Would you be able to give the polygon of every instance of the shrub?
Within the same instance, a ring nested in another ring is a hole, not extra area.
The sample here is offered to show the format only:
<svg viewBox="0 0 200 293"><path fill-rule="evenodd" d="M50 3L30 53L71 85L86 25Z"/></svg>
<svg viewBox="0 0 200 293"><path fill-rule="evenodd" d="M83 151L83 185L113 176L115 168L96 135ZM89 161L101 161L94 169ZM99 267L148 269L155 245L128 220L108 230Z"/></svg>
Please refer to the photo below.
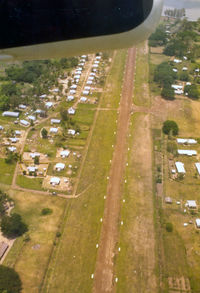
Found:
<svg viewBox="0 0 200 293"><path fill-rule="evenodd" d="M168 222L167 224L166 222L166 231L168 232L172 232L173 230L173 224Z"/></svg>
<svg viewBox="0 0 200 293"><path fill-rule="evenodd" d="M0 292L5 293L18 293L22 291L22 283L18 274L13 268L5 267L7 266L0 265Z"/></svg>
<svg viewBox="0 0 200 293"><path fill-rule="evenodd" d="M42 215L48 215L53 213L53 210L49 208L43 208L41 212Z"/></svg>

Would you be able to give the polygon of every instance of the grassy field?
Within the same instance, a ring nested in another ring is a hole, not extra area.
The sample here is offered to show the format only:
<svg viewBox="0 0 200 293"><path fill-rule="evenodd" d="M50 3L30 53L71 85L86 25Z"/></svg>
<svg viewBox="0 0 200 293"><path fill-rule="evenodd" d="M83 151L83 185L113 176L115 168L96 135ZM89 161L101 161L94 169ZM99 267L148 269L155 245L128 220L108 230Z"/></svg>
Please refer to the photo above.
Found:
<svg viewBox="0 0 200 293"><path fill-rule="evenodd" d="M5 159L0 158L0 183L9 184L9 186L12 182L12 180L16 164L7 164L5 163Z"/></svg>
<svg viewBox="0 0 200 293"><path fill-rule="evenodd" d="M123 188L123 196L121 204L121 222L123 219L123 226L120 227L120 234L119 241L116 248L117 254L115 262L115 273L118 278L118 282L116 286L116 292L131 292L135 293L140 292L157 292L157 277L155 273L156 264L155 263L155 243L154 234L153 211L152 176L151 175L151 142L148 116L142 113L137 113L132 116L130 130L129 129L131 136L129 137L128 146L130 150L128 153L127 161L128 165L126 169L125 177L126 181ZM120 246L120 252L117 250Z"/></svg>
<svg viewBox="0 0 200 293"><path fill-rule="evenodd" d="M66 215L63 227L63 232L58 249L55 250L47 272L43 288L43 292L62 292L63 288L68 292L91 292L92 285L91 274L94 273L96 256L97 252L96 245L99 240L101 225L100 218L103 218L104 202L104 198L107 188L107 177L109 173L111 159L113 150L112 146L115 142L115 137L114 132L116 128L117 111L99 111L94 131L81 175L77 192L81 196L77 199L71 201L71 206L66 211ZM117 52L113 66L115 66L115 70L111 69L112 74L108 76L107 84L109 89L109 95L106 87L102 99L101 107L108 106L112 108L118 104L121 88L122 79L121 66L117 67L117 63L122 64L125 60L125 50Z"/></svg>
<svg viewBox="0 0 200 293"><path fill-rule="evenodd" d="M125 63L127 54L127 50L117 50L114 58L112 67L108 75L107 80L107 87L106 96L104 93L101 105L102 108L108 107L109 108L118 108L118 107L120 100L121 87L123 76L123 75L125 68ZM115 87L113 89L113 83L115 83Z"/></svg>
<svg viewBox="0 0 200 293"><path fill-rule="evenodd" d="M29 189L39 190L43 190L42 185L43 179L41 178L29 178L25 176L21 175L18 175L17 177L16 184L21 187Z"/></svg>
<svg viewBox="0 0 200 293"><path fill-rule="evenodd" d="M146 42L137 46L136 65L135 79L134 88L134 94L133 99L135 104L139 106L149 106L150 104L149 93L148 80L149 76L148 59L148 53L145 46Z"/></svg>
<svg viewBox="0 0 200 293"><path fill-rule="evenodd" d="M14 267L17 272L18 272L23 283L23 293L29 292L31 293L38 292L50 257L52 248L57 243L56 233L58 232L62 214L66 203L63 199L54 197L37 195L33 194L13 191L9 195L14 199L15 205L14 212L20 213L24 221L28 224L29 228L28 234L30 238L30 241L25 241L25 237L23 236L17 239L14 243L13 247L10 251L5 260L3 265ZM44 216L40 215L43 208L50 208L54 212L50 215Z"/></svg>

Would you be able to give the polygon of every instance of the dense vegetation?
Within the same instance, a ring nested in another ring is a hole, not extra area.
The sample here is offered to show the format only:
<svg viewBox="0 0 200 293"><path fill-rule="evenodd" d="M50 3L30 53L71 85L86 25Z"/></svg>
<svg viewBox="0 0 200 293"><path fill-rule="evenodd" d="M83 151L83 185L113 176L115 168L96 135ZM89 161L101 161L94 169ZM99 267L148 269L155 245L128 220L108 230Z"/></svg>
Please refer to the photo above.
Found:
<svg viewBox="0 0 200 293"><path fill-rule="evenodd" d="M0 292L3 293L17 293L21 292L22 288L22 283L17 272L13 269L2 265L0 265Z"/></svg>
<svg viewBox="0 0 200 293"><path fill-rule="evenodd" d="M163 127L162 129L163 133L168 135L171 134L175 136L176 135L178 135L179 131L179 130L178 126L176 122L171 120L167 120L163 123Z"/></svg>

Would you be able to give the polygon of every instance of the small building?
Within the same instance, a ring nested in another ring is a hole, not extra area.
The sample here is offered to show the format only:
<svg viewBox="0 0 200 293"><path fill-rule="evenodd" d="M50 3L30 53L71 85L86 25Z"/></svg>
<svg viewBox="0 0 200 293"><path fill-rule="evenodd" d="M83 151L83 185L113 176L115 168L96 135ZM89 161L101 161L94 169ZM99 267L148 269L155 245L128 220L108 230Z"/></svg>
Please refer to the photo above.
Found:
<svg viewBox="0 0 200 293"><path fill-rule="evenodd" d="M21 136L21 131L17 130L15 130L15 135L17 136Z"/></svg>
<svg viewBox="0 0 200 293"><path fill-rule="evenodd" d="M89 80L93 81L94 80L94 76L89 76L88 79Z"/></svg>
<svg viewBox="0 0 200 293"><path fill-rule="evenodd" d="M189 139L177 138L177 143L180 144L194 144L192 145L197 144L197 141L194 139Z"/></svg>
<svg viewBox="0 0 200 293"><path fill-rule="evenodd" d="M92 67L94 68L98 68L99 66L99 64L93 64Z"/></svg>
<svg viewBox="0 0 200 293"><path fill-rule="evenodd" d="M53 106L53 103L51 102L46 102L45 105L46 108L49 109Z"/></svg>
<svg viewBox="0 0 200 293"><path fill-rule="evenodd" d="M60 156L63 158L65 158L69 156L70 155L70 151L68 150L64 150L60 152Z"/></svg>
<svg viewBox="0 0 200 293"><path fill-rule="evenodd" d="M96 56L96 59L99 60L101 59L101 56Z"/></svg>
<svg viewBox="0 0 200 293"><path fill-rule="evenodd" d="M43 95L38 96L43 99L47 97L47 95L45 94L41 94Z"/></svg>
<svg viewBox="0 0 200 293"><path fill-rule="evenodd" d="M16 143L20 140L19 139L14 137L15 138L10 138L8 139L12 142L10 143Z"/></svg>
<svg viewBox="0 0 200 293"><path fill-rule="evenodd" d="M75 114L75 109L71 107L71 108L68 109L68 114L73 115Z"/></svg>
<svg viewBox="0 0 200 293"><path fill-rule="evenodd" d="M195 163L196 168L199 175L200 175L200 163Z"/></svg>
<svg viewBox="0 0 200 293"><path fill-rule="evenodd" d="M82 94L83 92L83 95L89 95L89 91L87 90L83 90Z"/></svg>
<svg viewBox="0 0 200 293"><path fill-rule="evenodd" d="M60 124L61 122L61 120L59 119L51 119L51 124Z"/></svg>
<svg viewBox="0 0 200 293"><path fill-rule="evenodd" d="M186 82L186 85L191 85L191 82Z"/></svg>
<svg viewBox="0 0 200 293"><path fill-rule="evenodd" d="M38 167L34 166L28 166L27 169L29 173L35 173L38 169Z"/></svg>
<svg viewBox="0 0 200 293"><path fill-rule="evenodd" d="M69 93L71 94L69 95L75 95L76 94L76 90L72 89L71 89Z"/></svg>
<svg viewBox="0 0 200 293"><path fill-rule="evenodd" d="M58 132L58 128L56 128L52 127L51 129L50 127L50 133L55 134L59 133Z"/></svg>
<svg viewBox="0 0 200 293"><path fill-rule="evenodd" d="M200 219L198 217L195 221L196 223L196 227L199 228L200 228Z"/></svg>
<svg viewBox="0 0 200 293"><path fill-rule="evenodd" d="M172 204L172 200L171 197L165 197L165 202L168 204Z"/></svg>
<svg viewBox="0 0 200 293"><path fill-rule="evenodd" d="M171 87L176 90L182 90L183 88L183 86L182 85L178 85L172 84Z"/></svg>
<svg viewBox="0 0 200 293"><path fill-rule="evenodd" d="M180 155L195 156L197 155L197 151L195 150L179 150L178 148L178 154Z"/></svg>
<svg viewBox="0 0 200 293"><path fill-rule="evenodd" d="M12 146L8 147L8 151L13 152L17 151L16 150L16 148L17 147Z"/></svg>
<svg viewBox="0 0 200 293"><path fill-rule="evenodd" d="M33 159L36 157L40 157L40 153L34 152L35 153L30 153L30 157Z"/></svg>
<svg viewBox="0 0 200 293"><path fill-rule="evenodd" d="M0 125L0 130L4 130L4 127Z"/></svg>
<svg viewBox="0 0 200 293"><path fill-rule="evenodd" d="M24 126L29 126L31 124L27 121L22 119L21 121L20 119L20 124Z"/></svg>
<svg viewBox="0 0 200 293"><path fill-rule="evenodd" d="M183 71L187 71L189 69L187 67L183 67L182 70Z"/></svg>
<svg viewBox="0 0 200 293"><path fill-rule="evenodd" d="M9 246L8 244L4 242L0 242L0 260L1 260L7 250Z"/></svg>
<svg viewBox="0 0 200 293"><path fill-rule="evenodd" d="M185 165L181 162L175 162L175 165L178 173L181 174L185 174L186 172L184 166Z"/></svg>
<svg viewBox="0 0 200 293"><path fill-rule="evenodd" d="M187 200L187 204L188 208L192 209L196 209L197 207L196 201L194 200Z"/></svg>
<svg viewBox="0 0 200 293"><path fill-rule="evenodd" d="M70 89L77 89L77 85L74 84L70 86Z"/></svg>
<svg viewBox="0 0 200 293"><path fill-rule="evenodd" d="M29 115L27 118L30 120L35 121L36 119L36 117L32 115Z"/></svg>
<svg viewBox="0 0 200 293"><path fill-rule="evenodd" d="M70 95L69 95L66 100L69 101L69 102L74 100L74 96Z"/></svg>
<svg viewBox="0 0 200 293"><path fill-rule="evenodd" d="M85 97L81 97L80 100L80 102L86 102L88 99Z"/></svg>
<svg viewBox="0 0 200 293"><path fill-rule="evenodd" d="M199 72L200 70L198 67L196 70L195 68L195 72Z"/></svg>
<svg viewBox="0 0 200 293"><path fill-rule="evenodd" d="M57 93L59 92L59 89L57 88L53 89L52 88L52 92Z"/></svg>
<svg viewBox="0 0 200 293"><path fill-rule="evenodd" d="M74 74L74 79L80 79L81 75L80 77L80 74L76 74L75 76Z"/></svg>
<svg viewBox="0 0 200 293"><path fill-rule="evenodd" d="M91 80L87 80L86 84L88 85L92 85L93 81Z"/></svg>
<svg viewBox="0 0 200 293"><path fill-rule="evenodd" d="M28 107L26 105L22 104L21 104L17 107L20 109L24 110Z"/></svg>
<svg viewBox="0 0 200 293"><path fill-rule="evenodd" d="M77 132L73 129L68 129L68 133L69 135L73 135L73 137L76 133Z"/></svg>
<svg viewBox="0 0 200 293"><path fill-rule="evenodd" d="M93 71L92 73L91 71L90 76L96 76L96 75Z"/></svg>
<svg viewBox="0 0 200 293"><path fill-rule="evenodd" d="M183 59L185 60L189 59L185 56L183 56Z"/></svg>
<svg viewBox="0 0 200 293"><path fill-rule="evenodd" d="M60 178L58 177L52 177L50 180L50 184L54 186L55 185L59 185L60 183Z"/></svg>
<svg viewBox="0 0 200 293"><path fill-rule="evenodd" d="M91 87L90 86L86 86L85 85L84 90L89 91L90 91Z"/></svg>
<svg viewBox="0 0 200 293"><path fill-rule="evenodd" d="M65 169L65 164L63 163L57 163L55 166L56 171L61 171Z"/></svg>
<svg viewBox="0 0 200 293"><path fill-rule="evenodd" d="M172 71L177 73L179 71L175 68L171 69L174 70Z"/></svg>
<svg viewBox="0 0 200 293"><path fill-rule="evenodd" d="M180 95L184 93L184 91L179 89L178 90L174 90L174 93Z"/></svg>
<svg viewBox="0 0 200 293"><path fill-rule="evenodd" d="M16 112L6 111L2 113L2 116L7 117L18 118L19 116L19 112Z"/></svg>
<svg viewBox="0 0 200 293"><path fill-rule="evenodd" d="M182 60L176 58L172 61L175 63L178 63L176 64L182 63Z"/></svg>

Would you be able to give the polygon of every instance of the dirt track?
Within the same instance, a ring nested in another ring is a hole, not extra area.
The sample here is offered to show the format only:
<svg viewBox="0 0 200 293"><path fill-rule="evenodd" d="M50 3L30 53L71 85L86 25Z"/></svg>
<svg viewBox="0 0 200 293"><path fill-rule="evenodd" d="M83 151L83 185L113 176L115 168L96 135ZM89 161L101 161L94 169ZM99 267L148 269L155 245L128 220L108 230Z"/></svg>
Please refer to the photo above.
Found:
<svg viewBox="0 0 200 293"><path fill-rule="evenodd" d="M131 113L131 109L133 92L133 86L135 62L136 48L130 48L128 54L124 78L118 123L117 139L111 167L109 183L108 182L107 197L105 206L102 230L101 231L100 244L98 252L94 280L94 285L93 292L97 293L102 292L102 293L113 292L113 273L114 259L113 261L115 247L118 236L118 225L120 209L121 189L124 168L125 166L126 143L129 121Z"/></svg>

